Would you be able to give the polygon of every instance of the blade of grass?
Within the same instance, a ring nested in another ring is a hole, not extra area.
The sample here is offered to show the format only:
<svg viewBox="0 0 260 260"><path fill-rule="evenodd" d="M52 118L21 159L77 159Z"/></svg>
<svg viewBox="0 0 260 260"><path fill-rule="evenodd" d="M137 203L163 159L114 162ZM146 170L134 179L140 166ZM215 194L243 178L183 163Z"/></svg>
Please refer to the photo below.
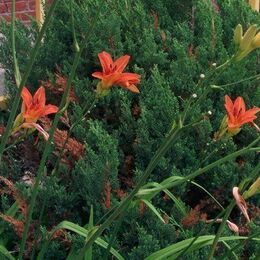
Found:
<svg viewBox="0 0 260 260"><path fill-rule="evenodd" d="M194 238L190 238L179 242L160 250L155 252L146 258L144 259L147 260L157 260L170 258L171 259L177 259L176 256L180 252L187 247ZM189 250L188 252L193 252L191 251L197 250L206 246L212 245L215 237L214 235L203 235L205 236L200 236ZM219 242L242 240L248 239L248 237L236 236L229 236L227 237L220 237ZM260 238L256 238L253 240L260 242Z"/></svg>
<svg viewBox="0 0 260 260"><path fill-rule="evenodd" d="M91 204L91 207L89 219L88 228L89 230L93 229L94 225L93 212L93 207ZM92 260L92 246L86 251L85 256L85 260Z"/></svg>
<svg viewBox="0 0 260 260"><path fill-rule="evenodd" d="M64 229L74 232L79 235L84 237L87 238L89 234L89 232L87 229L80 226L74 223L67 221L63 221L53 229L47 240L43 245L39 254L37 257L37 260L40 260L45 259L44 256L47 250L49 244L53 235L57 230ZM123 256L117 251L113 248L111 248L110 252L116 259L120 260L124 260ZM103 240L104 239L99 238L94 242L98 245L106 249L108 247L108 243ZM75 259L79 259L78 257Z"/></svg>
<svg viewBox="0 0 260 260"><path fill-rule="evenodd" d="M10 260L15 260L15 259L3 245L0 245L0 254L1 254L6 258Z"/></svg>
<svg viewBox="0 0 260 260"><path fill-rule="evenodd" d="M12 0L12 6L11 23L11 38L12 52L14 65L15 81L18 88L21 82L21 76L20 72L17 58L16 54L16 50L15 29L15 17L16 1L14 0Z"/></svg>
<svg viewBox="0 0 260 260"><path fill-rule="evenodd" d="M143 201L148 207L148 209L149 207L151 211L165 224L165 221L164 220L158 211L154 206L153 204L146 200L140 200Z"/></svg>

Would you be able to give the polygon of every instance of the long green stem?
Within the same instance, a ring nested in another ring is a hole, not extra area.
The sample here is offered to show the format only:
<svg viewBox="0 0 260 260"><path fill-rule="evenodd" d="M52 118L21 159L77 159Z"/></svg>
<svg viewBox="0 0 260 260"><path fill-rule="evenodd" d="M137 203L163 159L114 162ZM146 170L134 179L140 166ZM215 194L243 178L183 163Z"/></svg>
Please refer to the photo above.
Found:
<svg viewBox="0 0 260 260"><path fill-rule="evenodd" d="M244 79L234 82L222 85L218 85L215 87L220 87L222 88L230 86L239 84L247 81L254 80L259 80L260 78L260 74L257 74L257 75L249 77L245 79Z"/></svg>
<svg viewBox="0 0 260 260"><path fill-rule="evenodd" d="M127 212L123 212L121 217L120 217L115 225L114 229L109 240L108 247L107 245L106 251L104 255L103 259L106 260L108 259L109 253L112 247L114 242L115 242L117 234L119 230L123 220L123 218L126 213Z"/></svg>
<svg viewBox="0 0 260 260"><path fill-rule="evenodd" d="M1 165L2 157L3 153L10 134L14 119L20 103L21 94L23 87L25 84L30 74L33 65L40 47L42 39L46 30L47 29L54 11L57 4L59 0L53 0L53 2L47 15L44 23L40 31L33 49L24 74L19 85L19 87L14 99L12 107L5 131L1 139L0 150L0 163Z"/></svg>
<svg viewBox="0 0 260 260"><path fill-rule="evenodd" d="M211 260L213 258L215 250L222 232L224 230L225 226L230 214L236 203L234 202L236 201L232 201L228 207L223 218L221 223L218 229L218 231L214 239L209 256L208 255L208 260Z"/></svg>
<svg viewBox="0 0 260 260"><path fill-rule="evenodd" d="M60 104L58 113L55 115L52 126L49 133L49 138L45 146L38 170L36 176L35 184L34 185L28 211L28 218L25 225L23 232L21 244L18 259L21 260L24 252L26 241L27 236L30 225L32 219L32 215L35 204L40 182L42 178L42 173L43 175L45 165L51 151L51 147L55 130L56 130L59 120L61 116L66 109L68 104L68 97L75 74L83 51L86 47L89 35L91 34L95 24L99 17L97 17L95 21L89 29L88 34L85 38L80 48L74 38L75 54L73 62L70 73ZM100 7L99 9L99 15L100 13Z"/></svg>
<svg viewBox="0 0 260 260"><path fill-rule="evenodd" d="M12 0L12 10L11 27L11 38L12 52L14 65L14 69L15 79L17 87L19 87L19 86L21 82L21 77L19 69L18 62L16 54L15 31L15 14L16 4L16 0Z"/></svg>

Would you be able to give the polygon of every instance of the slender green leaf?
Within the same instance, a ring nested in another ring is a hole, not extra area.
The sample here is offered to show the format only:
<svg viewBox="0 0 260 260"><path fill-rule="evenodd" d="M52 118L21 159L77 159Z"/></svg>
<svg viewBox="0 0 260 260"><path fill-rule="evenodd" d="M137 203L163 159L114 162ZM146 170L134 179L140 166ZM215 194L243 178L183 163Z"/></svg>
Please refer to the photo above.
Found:
<svg viewBox="0 0 260 260"><path fill-rule="evenodd" d="M158 211L153 205L153 204L146 200L142 200L152 211L165 225L165 221L164 220Z"/></svg>
<svg viewBox="0 0 260 260"><path fill-rule="evenodd" d="M232 255L235 260L239 260L239 257L234 253L236 252L232 251L231 247L228 245L229 244L224 241L222 241L223 245L226 247L229 254Z"/></svg>
<svg viewBox="0 0 260 260"><path fill-rule="evenodd" d="M0 245L0 254L4 256L6 258L11 260L15 260L15 259L3 245ZM3 259L1 256L0 259Z"/></svg>
<svg viewBox="0 0 260 260"><path fill-rule="evenodd" d="M51 235L49 239L45 242L40 252L37 257L37 260L41 260L44 259L44 256L47 250L48 246L50 242L51 237L56 231L60 229L64 229L69 230L76 233L77 234L86 238L87 238L90 232L86 229L78 225L68 221L64 221L57 225L56 227L51 233ZM113 248L111 248L110 252L116 259L120 260L124 260L123 256L116 250ZM102 239L98 237L95 241L96 244L106 249L108 245L109 244ZM71 256L73 254L70 254L70 258Z"/></svg>
<svg viewBox="0 0 260 260"><path fill-rule="evenodd" d="M183 178L179 176L170 176L172 177L166 179L162 182L160 184L156 182L152 182L145 185L144 185L142 189L138 192L137 197L143 199L141 200L145 200L150 201L158 192L162 191L166 194L172 199L176 206L179 211L183 217L187 215L187 210L184 203L180 200L175 197L168 189L164 189L163 186L164 185L171 183L169 182L174 182ZM142 192L145 191L144 193Z"/></svg>
<svg viewBox="0 0 260 260"><path fill-rule="evenodd" d="M207 195L211 197L216 203L220 208L225 209L223 207L213 195L204 188L204 187L193 181L191 181L192 184L198 187L206 193L207 193Z"/></svg>
<svg viewBox="0 0 260 260"><path fill-rule="evenodd" d="M156 260L165 259L169 257L172 260L177 258L179 254L183 250L191 243L194 238L191 238L184 240L167 247L158 251L157 251L146 258L145 260ZM206 246L212 245L215 237L214 235L206 235L198 238L194 243L189 249L188 252L191 252L199 249ZM227 241L244 240L248 238L246 237L234 236L231 236L227 237L220 237L219 242ZM260 238L255 238L254 240L260 242Z"/></svg>
<svg viewBox="0 0 260 260"><path fill-rule="evenodd" d="M93 229L94 223L93 210L93 206L91 205L90 215L89 218L88 229L91 230ZM93 247L91 246L85 253L85 260L92 260L92 251Z"/></svg>

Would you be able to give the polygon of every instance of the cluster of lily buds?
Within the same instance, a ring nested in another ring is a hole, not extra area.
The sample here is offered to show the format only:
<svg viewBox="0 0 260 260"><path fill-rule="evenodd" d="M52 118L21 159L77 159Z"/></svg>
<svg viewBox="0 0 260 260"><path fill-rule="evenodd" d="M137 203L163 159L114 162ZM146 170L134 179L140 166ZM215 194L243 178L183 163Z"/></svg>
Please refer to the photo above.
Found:
<svg viewBox="0 0 260 260"><path fill-rule="evenodd" d="M251 52L256 49L260 47L260 32L258 32L258 28L257 25L251 25L245 33L243 36L243 29L241 25L242 24L238 24L234 32L234 41L237 47L237 51L235 55L235 60L238 61L242 60L245 57Z"/></svg>

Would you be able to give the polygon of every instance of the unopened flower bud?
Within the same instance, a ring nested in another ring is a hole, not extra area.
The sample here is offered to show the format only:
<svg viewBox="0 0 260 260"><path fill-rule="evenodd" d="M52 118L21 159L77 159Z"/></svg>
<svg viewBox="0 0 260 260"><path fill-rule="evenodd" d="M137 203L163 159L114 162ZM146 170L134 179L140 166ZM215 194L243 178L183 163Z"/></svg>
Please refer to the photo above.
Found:
<svg viewBox="0 0 260 260"><path fill-rule="evenodd" d="M200 74L200 78L203 79L205 78L205 74Z"/></svg>
<svg viewBox="0 0 260 260"><path fill-rule="evenodd" d="M236 28L235 27L234 35L233 39L234 39L235 44L239 45L242 39L243 32L243 28L242 28L241 24L238 24Z"/></svg>
<svg viewBox="0 0 260 260"><path fill-rule="evenodd" d="M256 36L254 38L251 45L252 45L253 48L260 48L260 32L258 32Z"/></svg>
<svg viewBox="0 0 260 260"><path fill-rule="evenodd" d="M239 194L239 190L238 187L234 187L233 190L233 196L235 199L237 205L240 209L243 215L244 215L248 222L250 222L250 220L247 210L247 205L243 197Z"/></svg>
<svg viewBox="0 0 260 260"><path fill-rule="evenodd" d="M255 25L250 26L249 28L244 35L240 43L240 49L242 50L246 50L250 45L254 38L257 31L257 26Z"/></svg>
<svg viewBox="0 0 260 260"><path fill-rule="evenodd" d="M243 195L246 199L247 198L252 197L254 195L260 193L260 177L258 177L258 178L250 187Z"/></svg>
<svg viewBox="0 0 260 260"><path fill-rule="evenodd" d="M197 98L197 94L195 93L193 94L192 95L193 98Z"/></svg>

